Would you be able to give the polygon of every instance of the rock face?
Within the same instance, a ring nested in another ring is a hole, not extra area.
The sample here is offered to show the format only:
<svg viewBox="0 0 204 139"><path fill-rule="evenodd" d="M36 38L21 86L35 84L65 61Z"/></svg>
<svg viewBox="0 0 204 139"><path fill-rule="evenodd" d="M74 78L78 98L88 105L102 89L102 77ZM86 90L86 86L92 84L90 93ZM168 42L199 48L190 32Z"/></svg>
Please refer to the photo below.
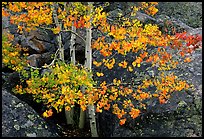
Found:
<svg viewBox="0 0 204 139"><path fill-rule="evenodd" d="M2 92L2 137L57 137L59 136L56 130L51 128L50 127L29 105L21 101L16 97L11 94L7 91L3 89Z"/></svg>
<svg viewBox="0 0 204 139"><path fill-rule="evenodd" d="M159 10L158 14L164 14L168 16L173 17L179 20L180 20L186 24L194 28L202 27L202 2L159 2L158 6L157 6Z"/></svg>
<svg viewBox="0 0 204 139"><path fill-rule="evenodd" d="M158 100L154 100L147 108L147 112L144 113L135 120L132 119L123 126L119 126L119 122L118 117L107 111L103 111L102 113L98 114L98 119L100 130L101 136L116 137L202 137L202 50L199 50L192 54L192 62L180 65L181 67L175 71L175 74L185 76L182 78L193 84L195 89L191 91L181 92L174 92L171 97L166 104L159 104ZM118 71L117 75L127 74L122 71ZM113 76L108 76L109 78ZM114 57L117 59L117 56Z"/></svg>
<svg viewBox="0 0 204 139"><path fill-rule="evenodd" d="M100 130L100 135L107 137L202 137L202 49L200 49L191 54L192 62L179 65L179 68L174 71L176 75L180 75L184 77L181 78L188 82L193 84L195 89L191 91L181 92L175 92L167 103L162 105L158 104L158 102L152 104L147 108L147 112L136 118L136 120L127 121L124 126L120 126L118 118L110 112L104 111L102 113L98 114L98 118ZM201 34L202 29L199 23L203 20L196 20L198 25L190 24L189 19L185 22L184 16L180 16L178 18L191 28L193 28L187 32L194 35L197 34L203 35ZM126 79L130 78L131 75L126 75L125 71L116 70L112 69L115 71L109 74L108 71L103 70L104 73L106 73L105 77L102 79L107 81L112 80L112 75L116 76L120 78L120 75L127 76ZM159 8L162 9L162 6L164 6L162 13L164 13L171 9L166 3L162 3ZM189 5L193 8L192 4L197 6L201 4L199 3L185 3L183 8L187 7L190 8ZM98 60L101 59L100 54L96 54L96 61L100 61ZM121 62L121 56L115 56L116 62L119 58ZM177 16L166 14L172 18L177 18ZM176 3L176 6L182 6L182 3ZM132 58L130 54L127 58L128 61ZM189 16L189 18L197 18L197 16L195 17ZM174 13L176 13L176 8L174 8ZM193 11L197 10L195 9L190 9ZM182 15L186 13L182 11ZM172 6L175 6L174 3L172 3ZM167 5L168 9L164 8ZM113 75L110 74L113 73Z"/></svg>

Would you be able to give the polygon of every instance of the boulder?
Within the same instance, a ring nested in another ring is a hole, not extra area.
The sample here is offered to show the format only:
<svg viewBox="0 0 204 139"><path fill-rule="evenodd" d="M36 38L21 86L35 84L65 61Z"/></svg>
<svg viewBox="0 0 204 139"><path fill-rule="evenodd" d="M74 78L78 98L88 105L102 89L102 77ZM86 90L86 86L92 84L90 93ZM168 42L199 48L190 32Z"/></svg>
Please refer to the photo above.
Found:
<svg viewBox="0 0 204 139"><path fill-rule="evenodd" d="M36 29L38 30L34 30L28 33L25 32L24 34L20 35L16 35L15 38L18 38L18 41L22 48L28 48L29 53L32 54L38 53L40 54L46 52L52 52L56 50L56 41L52 32L43 30L41 29Z"/></svg>
<svg viewBox="0 0 204 139"><path fill-rule="evenodd" d="M41 117L27 104L16 97L7 91L8 90L3 89L2 92L2 137L58 137L58 130L52 127Z"/></svg>
<svg viewBox="0 0 204 139"><path fill-rule="evenodd" d="M99 132L101 136L108 137L202 137L202 49L201 47L191 54L192 62L180 64L176 70L174 70L175 74L181 78L189 83L194 85L194 89L190 91L182 92L174 92L171 97L166 104L159 104L157 100L152 100L147 107L147 111L135 119L128 119L125 125L121 126L119 124L119 119L113 114L108 111L104 111L101 113L97 113L98 117L99 127L100 131ZM98 72L102 70L105 75L101 78L96 77L96 80L104 80L109 84L114 78L123 79L131 79L132 75L124 70L120 68L115 67L110 71L105 68L101 68L94 67L93 71ZM194 35L198 34L202 36L202 27L198 26L193 27L189 22L184 22L181 16L178 20L176 17L168 15L170 16L165 16L170 20L176 25L186 30L189 34ZM163 23L164 19L159 19L159 15L152 18L143 13L138 13L136 17L142 21L149 20L156 23ZM103 56L96 52L94 55L94 60L98 61L102 60ZM135 55L130 53L124 58L129 62L134 59ZM125 60L119 55L115 55L114 57L116 61L120 61ZM144 67L141 65L140 70L137 71L138 73L145 72L146 67ZM155 70L151 69L155 74L157 74ZM175 54L173 57L176 58L178 55ZM176 5L179 6L179 4Z"/></svg>
<svg viewBox="0 0 204 139"><path fill-rule="evenodd" d="M194 27L192 28L197 28L202 27L202 2L159 2L159 3L157 7L159 11L158 12L155 16L159 15L164 14L170 17L173 17L183 22L189 26Z"/></svg>
<svg viewBox="0 0 204 139"><path fill-rule="evenodd" d="M172 93L171 98L164 104L159 104L158 99L153 100L148 104L147 111L143 113L135 119L128 119L125 125L121 126L119 124L119 119L113 114L108 111L103 111L102 113L98 113L98 119L100 131L100 136L111 137L171 137L202 137L202 50L198 50L192 54L192 62L183 64L175 71L175 75L182 75L184 80L188 82L193 84L195 89L190 91L182 92L176 92ZM106 79L110 79L114 75L109 75L107 70L106 73ZM127 74L122 71L117 70L117 75ZM119 56L115 56L116 59ZM131 75L125 75L129 77Z"/></svg>
<svg viewBox="0 0 204 139"><path fill-rule="evenodd" d="M33 54L27 57L29 65L34 67L38 67L39 63L38 65L39 61L39 60L41 56L40 54Z"/></svg>
<svg viewBox="0 0 204 139"><path fill-rule="evenodd" d="M52 52L45 52L47 53L39 54L34 54L30 55L27 57L28 61L29 64L34 67L38 67L41 68L45 64L49 65L53 60L54 58L51 56L55 54Z"/></svg>

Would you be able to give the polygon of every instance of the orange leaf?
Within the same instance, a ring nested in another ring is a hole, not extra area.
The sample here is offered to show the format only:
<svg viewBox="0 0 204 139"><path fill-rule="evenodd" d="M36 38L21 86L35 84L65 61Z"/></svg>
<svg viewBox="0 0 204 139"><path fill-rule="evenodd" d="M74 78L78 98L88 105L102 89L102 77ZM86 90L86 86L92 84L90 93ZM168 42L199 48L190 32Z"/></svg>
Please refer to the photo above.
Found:
<svg viewBox="0 0 204 139"><path fill-rule="evenodd" d="M137 57L135 61L136 63L140 64L142 62L142 58L141 57Z"/></svg>
<svg viewBox="0 0 204 139"><path fill-rule="evenodd" d="M148 56L146 55L149 53L145 52L141 54L140 53L140 57L143 59Z"/></svg>
<svg viewBox="0 0 204 139"><path fill-rule="evenodd" d="M184 56L184 52L182 51L181 50L180 54L183 58Z"/></svg>
<svg viewBox="0 0 204 139"><path fill-rule="evenodd" d="M52 116L53 113L51 108L48 112L48 116Z"/></svg>
<svg viewBox="0 0 204 139"><path fill-rule="evenodd" d="M9 16L9 12L8 14L4 9L3 7L2 10L2 16Z"/></svg>
<svg viewBox="0 0 204 139"><path fill-rule="evenodd" d="M100 91L100 94L104 95L106 92L107 91L102 90L104 91Z"/></svg>
<svg viewBox="0 0 204 139"><path fill-rule="evenodd" d="M127 68L127 62L125 60L123 61L117 65L121 66L119 67Z"/></svg>
<svg viewBox="0 0 204 139"><path fill-rule="evenodd" d="M159 99L160 104L164 104L166 101L166 99L162 96L160 96Z"/></svg>
<svg viewBox="0 0 204 139"><path fill-rule="evenodd" d="M129 113L133 119L134 119L139 116L140 110L138 109L132 108L130 112Z"/></svg>
<svg viewBox="0 0 204 139"><path fill-rule="evenodd" d="M78 24L76 20L74 21L74 25L77 29L78 28Z"/></svg>
<svg viewBox="0 0 204 139"><path fill-rule="evenodd" d="M85 105L81 105L81 108L84 112L86 110L86 106Z"/></svg>
<svg viewBox="0 0 204 139"><path fill-rule="evenodd" d="M191 60L188 56L187 58L185 58L184 62L191 62Z"/></svg>
<svg viewBox="0 0 204 139"><path fill-rule="evenodd" d="M156 94L152 94L153 97L158 97L160 95Z"/></svg>
<svg viewBox="0 0 204 139"><path fill-rule="evenodd" d="M109 99L114 101L115 99L116 101L116 96L115 98L112 94L111 96L110 94Z"/></svg>
<svg viewBox="0 0 204 139"><path fill-rule="evenodd" d="M104 108L104 110L109 110L110 108L110 104L107 104Z"/></svg>
<svg viewBox="0 0 204 139"><path fill-rule="evenodd" d="M159 56L157 54L156 55L155 54L153 58L154 62L155 62L159 60Z"/></svg>
<svg viewBox="0 0 204 139"><path fill-rule="evenodd" d="M139 93L141 93L143 92L139 89L137 89L138 94Z"/></svg>
<svg viewBox="0 0 204 139"><path fill-rule="evenodd" d="M51 108L48 112L47 110L43 113L43 117L47 117L45 118L52 116L53 113Z"/></svg>
<svg viewBox="0 0 204 139"><path fill-rule="evenodd" d="M126 118L122 119L121 119L119 124L121 125L125 124L126 120Z"/></svg>
<svg viewBox="0 0 204 139"><path fill-rule="evenodd" d="M66 111L70 111L72 109L68 106L66 106L65 109Z"/></svg>
<svg viewBox="0 0 204 139"><path fill-rule="evenodd" d="M100 107L97 107L96 110L96 112L100 112L101 114L102 111L103 110L98 108Z"/></svg>
<svg viewBox="0 0 204 139"><path fill-rule="evenodd" d="M145 93L141 93L140 96L141 99L144 99L149 98L149 94Z"/></svg>
<svg viewBox="0 0 204 139"><path fill-rule="evenodd" d="M153 59L153 57L151 56L145 61L147 62L151 62Z"/></svg>

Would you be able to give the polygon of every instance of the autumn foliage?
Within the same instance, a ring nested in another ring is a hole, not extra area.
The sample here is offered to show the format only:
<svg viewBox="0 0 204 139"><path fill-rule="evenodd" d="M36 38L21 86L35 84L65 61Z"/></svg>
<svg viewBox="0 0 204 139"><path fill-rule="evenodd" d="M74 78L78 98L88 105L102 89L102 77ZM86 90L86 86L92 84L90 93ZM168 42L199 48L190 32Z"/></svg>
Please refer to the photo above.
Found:
<svg viewBox="0 0 204 139"><path fill-rule="evenodd" d="M136 118L147 108L146 100L157 98L160 104L165 104L168 99L170 99L172 92L181 91L191 88L187 82L180 79L173 73L166 72L176 68L181 61L190 62L190 57L185 54L191 53L198 47L198 42L203 39L199 36L193 36L186 33L176 33L172 35L164 34L156 24L144 24L134 17L137 11L143 11L152 16L158 12L156 6L158 2L142 2L135 6L130 7L130 15L127 17L123 16L122 13L118 13L118 18L113 22L108 21L109 13L105 13L102 6L91 8L95 9L91 15L87 15L88 6L79 2L68 3L58 2L59 6L57 10L57 17L63 26L62 30L53 24L53 2L10 2L8 3L2 3L7 5L7 10L2 7L2 13L4 17L10 15L10 24L18 24L18 32L22 33L41 28L52 30L54 34L58 34L63 31L70 31L72 24L77 28L87 28L92 26L98 29L102 34L97 37L92 43L92 50L99 51L103 58L99 61L94 60L93 65L98 69L102 67L107 68L110 73L115 66L119 67L123 69L127 69L127 72L134 73L137 68L141 68L144 64L149 64L153 67L156 67L159 72L159 74L151 78L144 75L140 80L140 85L132 84L136 77L130 82L123 81L115 77L110 84L105 81L94 81L92 75L101 78L107 74L102 71L92 72L81 66L81 67L59 62L49 68L50 72L40 75L38 70L31 69L31 77L26 80L26 88L21 85L17 85L15 91L20 94L27 93L32 94L36 100L42 102L47 105L48 109L42 116L47 117L52 116L52 107L59 112L64 108L68 110L76 104L79 104L82 109L86 110L88 104L95 104L96 108L96 112L100 112L112 109L112 111L120 120L120 125L125 124L127 117ZM3 64L10 63L13 69L19 71L24 69L18 65L24 62L18 61L14 61L11 57L19 57L19 49L8 51L12 46L5 41L3 43ZM121 55L125 57L129 52L136 54L131 63L127 60L117 61L114 55ZM180 53L181 58L180 62L174 58L172 53L166 50L170 48ZM84 94L80 91L80 86L85 86L86 90ZM156 49L156 52L150 51L148 49ZM148 89L155 86L155 90ZM24 60L20 58L19 60Z"/></svg>
<svg viewBox="0 0 204 139"><path fill-rule="evenodd" d="M3 34L2 37L2 53L3 63L9 68L13 70L20 71L18 72L22 71L24 66L26 66L27 62L26 57L28 56L27 49L25 48L21 48L19 44L15 45L12 44L12 39L13 41L14 37L12 34L6 33L8 34ZM22 55L22 50L25 53L23 54Z"/></svg>
<svg viewBox="0 0 204 139"><path fill-rule="evenodd" d="M47 112L51 111L52 106L57 112L61 112L64 106L66 110L70 110L70 108L74 106L75 103L79 104L83 110L85 110L87 106L88 103L94 103L94 99L92 99L91 89L92 90L94 83L94 82L92 78L92 74L86 71L85 68L81 67L77 67L72 64L67 64L60 62L57 63L57 64L49 68L50 72L46 72L42 77L39 73L39 70L35 70L31 69L31 77L27 80L26 81L27 86L24 90L20 84L16 88L16 92L22 94L26 93L31 94L33 94L34 98L37 102L42 102L47 105L50 110ZM79 88L83 85L86 89L86 93L84 95ZM48 117L49 113L48 115L45 117Z"/></svg>

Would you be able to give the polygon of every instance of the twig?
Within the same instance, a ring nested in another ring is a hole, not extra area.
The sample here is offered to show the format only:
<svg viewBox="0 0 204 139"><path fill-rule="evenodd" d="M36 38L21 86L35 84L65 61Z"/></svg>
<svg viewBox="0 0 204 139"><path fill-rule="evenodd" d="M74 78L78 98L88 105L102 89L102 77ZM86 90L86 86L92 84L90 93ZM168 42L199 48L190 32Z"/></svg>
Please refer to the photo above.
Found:
<svg viewBox="0 0 204 139"><path fill-rule="evenodd" d="M107 83L106 87L115 86L128 85L133 85L130 83L121 83L118 85L116 85L117 83L116 84L112 83L108 84ZM96 87L96 89L99 89L103 87L101 87ZM135 86L130 86L133 87L137 87Z"/></svg>
<svg viewBox="0 0 204 139"><path fill-rule="evenodd" d="M63 32L70 32L74 34L80 38L84 41L85 44L86 42L83 37L78 34L79 33L74 32L71 30L60 30ZM52 30L52 28L42 27L38 27L40 28L50 30Z"/></svg>
<svg viewBox="0 0 204 139"><path fill-rule="evenodd" d="M97 51L94 51L92 55L93 55L100 50L95 50Z"/></svg>
<svg viewBox="0 0 204 139"><path fill-rule="evenodd" d="M73 30L60 30L66 32L70 32L74 34L80 38L84 41L84 43L87 41L83 39L82 36L81 37L78 33L71 31Z"/></svg>
<svg viewBox="0 0 204 139"><path fill-rule="evenodd" d="M36 69L41 70L43 68L32 67L34 66L31 66L28 62L28 67L33 68L31 69Z"/></svg>
<svg viewBox="0 0 204 139"><path fill-rule="evenodd" d="M52 62L48 65L42 66L44 68L51 67L49 66L53 65L56 59L59 49L58 48L55 54L55 56Z"/></svg>
<svg viewBox="0 0 204 139"><path fill-rule="evenodd" d="M32 67L34 66L31 66L28 62L28 67L33 68L31 69L36 69L41 70L43 68L47 68L53 65L56 59L58 51L60 50L58 48L56 52L55 51L55 56L52 62L48 65L42 66L42 68Z"/></svg>

